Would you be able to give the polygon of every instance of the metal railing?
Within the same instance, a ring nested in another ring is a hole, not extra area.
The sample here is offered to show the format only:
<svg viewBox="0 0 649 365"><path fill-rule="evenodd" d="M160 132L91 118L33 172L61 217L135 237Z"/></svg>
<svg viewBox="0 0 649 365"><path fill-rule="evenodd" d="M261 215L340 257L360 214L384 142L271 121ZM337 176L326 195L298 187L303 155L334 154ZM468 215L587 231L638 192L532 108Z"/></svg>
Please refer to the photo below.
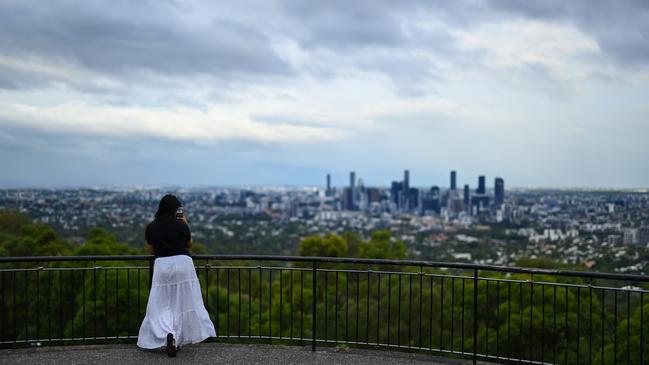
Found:
<svg viewBox="0 0 649 365"><path fill-rule="evenodd" d="M644 344L647 332L644 297L648 280L646 276L420 261L317 257L234 255L200 255L193 257L201 284L204 303L217 330L217 340L242 341L282 341L316 345L348 345L425 352L491 361L536 364L645 364ZM72 257L0 257L0 345L4 346L94 342L135 339L145 313L153 265L152 256L78 256Z"/></svg>

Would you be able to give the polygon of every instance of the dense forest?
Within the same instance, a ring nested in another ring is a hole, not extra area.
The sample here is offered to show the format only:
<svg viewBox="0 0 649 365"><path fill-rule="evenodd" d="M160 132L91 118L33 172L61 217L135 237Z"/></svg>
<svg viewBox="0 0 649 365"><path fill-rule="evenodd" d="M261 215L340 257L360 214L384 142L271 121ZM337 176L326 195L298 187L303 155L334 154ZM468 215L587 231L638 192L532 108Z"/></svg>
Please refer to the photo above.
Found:
<svg viewBox="0 0 649 365"><path fill-rule="evenodd" d="M206 260L197 258L195 262L204 293L204 300L220 338L261 337L300 343L313 337L314 331L321 343L378 344L471 353L474 347L473 328L477 328L477 352L483 354L570 364L585 363L641 363L649 332L647 319L648 303L642 291L647 285L544 275L514 274L480 271L475 308L473 271L420 267L321 263L315 272L311 263ZM75 343L72 339L100 340L107 338L136 336L145 311L149 285L149 261L80 261L72 262L0 263L0 338L4 346L27 342ZM145 250L117 242L113 235L102 229L91 229L82 245L63 239L50 226L32 223L28 217L14 212L0 212L0 256L64 256L145 254ZM398 259L406 259L406 245L393 237L389 231L375 231L367 241L352 233L305 237L300 242L296 255ZM563 266L548 260L519 260L518 266L571 269L583 269ZM203 246L197 244L194 254L206 253ZM614 291L603 287L625 288Z"/></svg>

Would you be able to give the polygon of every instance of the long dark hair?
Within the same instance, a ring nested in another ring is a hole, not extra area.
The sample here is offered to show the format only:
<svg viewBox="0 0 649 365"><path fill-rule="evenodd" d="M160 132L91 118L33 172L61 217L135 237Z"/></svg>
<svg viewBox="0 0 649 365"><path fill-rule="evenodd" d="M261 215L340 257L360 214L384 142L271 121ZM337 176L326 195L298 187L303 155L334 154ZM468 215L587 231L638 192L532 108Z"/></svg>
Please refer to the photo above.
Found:
<svg viewBox="0 0 649 365"><path fill-rule="evenodd" d="M175 196L171 194L166 194L161 200L157 211L155 214L155 219L159 219L168 216L173 218L178 208L182 206L181 201Z"/></svg>

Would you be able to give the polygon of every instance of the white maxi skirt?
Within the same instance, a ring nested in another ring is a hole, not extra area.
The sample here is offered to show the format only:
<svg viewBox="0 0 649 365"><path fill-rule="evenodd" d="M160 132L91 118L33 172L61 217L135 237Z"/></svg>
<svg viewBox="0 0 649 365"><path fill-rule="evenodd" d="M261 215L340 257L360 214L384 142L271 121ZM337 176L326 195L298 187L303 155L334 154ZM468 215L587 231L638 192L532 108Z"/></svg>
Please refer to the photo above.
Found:
<svg viewBox="0 0 649 365"><path fill-rule="evenodd" d="M137 345L142 348L149 349L154 349L166 346L166 338L168 333L172 333L178 347L184 344L201 342L207 338L216 336L215 328L204 306L199 282L192 259L186 255L169 256L155 259L152 284L144 319L139 331Z"/></svg>

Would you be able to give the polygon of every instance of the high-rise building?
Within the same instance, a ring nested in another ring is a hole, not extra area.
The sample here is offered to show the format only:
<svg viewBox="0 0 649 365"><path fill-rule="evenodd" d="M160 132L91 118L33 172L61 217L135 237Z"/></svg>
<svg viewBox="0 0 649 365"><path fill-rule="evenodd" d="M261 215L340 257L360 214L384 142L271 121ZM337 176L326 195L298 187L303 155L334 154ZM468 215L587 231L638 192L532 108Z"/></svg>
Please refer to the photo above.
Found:
<svg viewBox="0 0 649 365"><path fill-rule="evenodd" d="M350 184L349 191L345 194L347 194L347 204L346 206L347 210L355 210L356 204L355 206L356 198L356 181L355 172L351 170L350 175Z"/></svg>
<svg viewBox="0 0 649 365"><path fill-rule="evenodd" d="M368 188L366 189L367 201L370 203L376 203L380 202L380 192L378 188Z"/></svg>
<svg viewBox="0 0 649 365"><path fill-rule="evenodd" d="M478 187L475 194L471 197L471 201L472 211L476 213L486 210L489 206L490 197L486 194L485 177L483 174L478 177Z"/></svg>
<svg viewBox="0 0 649 365"><path fill-rule="evenodd" d="M450 189L454 191L457 188L456 183L456 171L452 170L450 173Z"/></svg>
<svg viewBox="0 0 649 365"><path fill-rule="evenodd" d="M465 207L467 207L469 206L470 198L470 189L468 184L465 184L464 187L464 194L463 199L464 197L464 203Z"/></svg>
<svg viewBox="0 0 649 365"><path fill-rule="evenodd" d="M326 196L331 196L331 178L330 174L327 174L326 177Z"/></svg>
<svg viewBox="0 0 649 365"><path fill-rule="evenodd" d="M404 170L404 177L402 195L402 203L399 205L406 210L411 208L410 200L411 200L410 194L411 192L409 179L410 177L409 170L405 169L407 170Z"/></svg>
<svg viewBox="0 0 649 365"><path fill-rule="evenodd" d="M405 170L404 173L404 191L408 191L410 187L409 180L410 175L409 174L409 170Z"/></svg>
<svg viewBox="0 0 649 365"><path fill-rule="evenodd" d="M478 194L486 194L485 177L484 175L480 175L478 178L478 188L476 192Z"/></svg>
<svg viewBox="0 0 649 365"><path fill-rule="evenodd" d="M408 200L407 205L409 209L414 209L418 208L419 204L419 189L415 188L410 188L408 192Z"/></svg>
<svg viewBox="0 0 649 365"><path fill-rule="evenodd" d="M438 214L440 213L440 190L438 186L433 186L425 197L422 201L422 207L424 211L432 211Z"/></svg>
<svg viewBox="0 0 649 365"><path fill-rule="evenodd" d="M403 188L403 182L393 181L391 185L391 198L392 202L396 205L397 209L401 207L401 199Z"/></svg>
<svg viewBox="0 0 649 365"><path fill-rule="evenodd" d="M497 177L496 179L495 177L494 188L494 204L499 207L504 203L505 194L504 179Z"/></svg>
<svg viewBox="0 0 649 365"><path fill-rule="evenodd" d="M345 210L351 210L349 211L355 210L355 206L353 198L353 190L348 187L344 189L343 200L343 206Z"/></svg>

